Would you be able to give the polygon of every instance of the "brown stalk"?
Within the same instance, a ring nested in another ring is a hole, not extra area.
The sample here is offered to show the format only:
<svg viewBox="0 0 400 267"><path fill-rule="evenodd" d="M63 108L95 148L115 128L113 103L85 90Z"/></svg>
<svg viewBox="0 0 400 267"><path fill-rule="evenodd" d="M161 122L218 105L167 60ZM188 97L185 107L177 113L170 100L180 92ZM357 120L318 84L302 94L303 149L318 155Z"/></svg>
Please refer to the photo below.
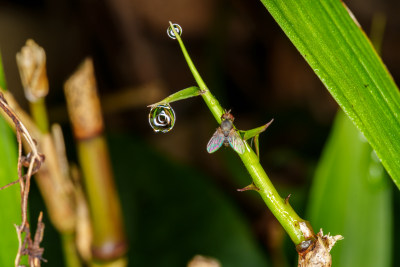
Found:
<svg viewBox="0 0 400 267"><path fill-rule="evenodd" d="M332 236L328 235L324 235L321 228L319 233L315 235L313 232L309 231L310 227L306 225L300 225L306 237L306 241L301 242L300 244L295 247L298 253L298 267L330 267L332 264L332 259L330 251L336 242L344 238L340 235Z"/></svg>

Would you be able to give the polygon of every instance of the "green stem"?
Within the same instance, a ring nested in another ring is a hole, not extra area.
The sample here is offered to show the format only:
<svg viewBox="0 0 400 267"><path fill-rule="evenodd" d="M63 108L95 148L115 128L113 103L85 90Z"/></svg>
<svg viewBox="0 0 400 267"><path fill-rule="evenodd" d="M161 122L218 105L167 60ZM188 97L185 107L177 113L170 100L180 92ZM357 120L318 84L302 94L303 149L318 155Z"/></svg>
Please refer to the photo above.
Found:
<svg viewBox="0 0 400 267"><path fill-rule="evenodd" d="M122 214L113 178L107 145L103 136L99 136L78 141L78 151L86 186L88 201L91 213L93 232L92 252L94 261L99 261L99 266L110 266L114 261L119 262L124 255L127 248L123 227Z"/></svg>
<svg viewBox="0 0 400 267"><path fill-rule="evenodd" d="M7 85L5 77L4 70L2 62L2 56L0 52L0 87L4 90L8 89L7 88Z"/></svg>
<svg viewBox="0 0 400 267"><path fill-rule="evenodd" d="M299 222L305 222L293 209L289 203L285 201L285 199L281 198L279 194L273 185L265 171L261 165L257 156L247 143L245 140L246 150L243 154L238 154L252 178L253 182L259 190L258 192L268 207L281 224L292 240L297 245L306 239L300 228Z"/></svg>
<svg viewBox="0 0 400 267"><path fill-rule="evenodd" d="M244 153L239 155L246 168L251 176L256 187L259 189L258 192L268 207L281 224L292 240L297 245L306 239L300 228L300 222L306 222L305 220L301 219L293 209L288 202L281 198L279 194L275 188L261 165L257 156L245 140L246 149ZM204 100L218 123L221 123L221 117L224 113L224 109L220 105L218 101L211 93L202 79L191 59L180 37L176 32L171 23L170 24L179 43L185 58L192 73L199 87L204 92L202 95Z"/></svg>
<svg viewBox="0 0 400 267"><path fill-rule="evenodd" d="M45 104L45 98L41 98L34 102L30 102L30 108L32 116L37 126L42 133L48 133L49 131L49 125L47 112Z"/></svg>
<svg viewBox="0 0 400 267"><path fill-rule="evenodd" d="M187 63L199 87L202 92L202 96L208 107L212 113L219 124L221 123L221 117L224 113L224 110L220 105L218 101L211 93L206 85L202 79L190 57L181 39L179 34L177 34L171 22L170 23L170 24L177 39Z"/></svg>
<svg viewBox="0 0 400 267"><path fill-rule="evenodd" d="M75 243L75 238L74 234L68 233L63 233L61 234L62 242L62 249L63 247L65 265L68 267L80 267L82 266L81 262Z"/></svg>

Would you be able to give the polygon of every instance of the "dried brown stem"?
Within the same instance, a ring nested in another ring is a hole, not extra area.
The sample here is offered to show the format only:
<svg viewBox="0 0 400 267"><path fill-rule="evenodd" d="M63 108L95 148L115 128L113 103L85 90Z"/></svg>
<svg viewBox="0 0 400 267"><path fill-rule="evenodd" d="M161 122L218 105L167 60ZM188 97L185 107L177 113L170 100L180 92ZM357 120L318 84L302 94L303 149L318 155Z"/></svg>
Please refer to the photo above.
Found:
<svg viewBox="0 0 400 267"><path fill-rule="evenodd" d="M17 183L19 183L19 179L17 180L12 182L2 187L0 187L0 191L5 189Z"/></svg>
<svg viewBox="0 0 400 267"><path fill-rule="evenodd" d="M340 240L344 238L340 235L332 236L323 234L322 230L321 228L317 235L312 234L313 236L296 246L296 249L298 253L298 267L328 267L332 266L332 258L330 252L335 243ZM304 230L307 227L303 227Z"/></svg>
<svg viewBox="0 0 400 267"><path fill-rule="evenodd" d="M37 141L40 152L46 155L46 163L42 165L36 176L36 182L47 208L47 213L50 220L63 237L63 246L67 246L72 243L72 249L64 256L67 258L79 258L75 244L75 232L77 227L76 214L76 207L79 203L76 202L75 197L76 188L81 185L73 184L69 177L68 162L65 155L64 143L61 130L59 126L53 126L53 134L41 132L39 128L32 119L18 104L11 93L7 91L2 91L0 87L0 91L7 100L9 109L13 110L29 131L30 135ZM4 110L0 109L0 111L17 135L16 128L14 122L7 114ZM22 165L29 168L32 152L26 156L22 155ZM25 151L30 151L30 145L22 139ZM10 183L2 188L11 187ZM14 184L20 181L18 179ZM84 198L80 201L86 201Z"/></svg>
<svg viewBox="0 0 400 267"><path fill-rule="evenodd" d="M27 217L28 199L31 179L32 175L38 171L44 160L44 156L37 151L36 143L24 125L15 113L9 106L3 94L0 91L0 107L15 125L17 141L18 141L18 180L20 185L21 203L21 216L22 220L20 225L15 225L16 228L19 245L18 251L15 260L15 265L16 267L20 266L21 257L28 254L29 262L31 267L40 267L40 262L42 259L43 250L40 246L40 242L42 238L43 234L44 225L42 221L42 214L40 214L36 233L34 242L31 240L30 229ZM22 156L22 136L31 150L31 152L26 156ZM29 166L26 175L22 176L22 168L25 166ZM2 187L5 188L16 182L12 182L12 183ZM25 238L22 238L24 232L26 233Z"/></svg>

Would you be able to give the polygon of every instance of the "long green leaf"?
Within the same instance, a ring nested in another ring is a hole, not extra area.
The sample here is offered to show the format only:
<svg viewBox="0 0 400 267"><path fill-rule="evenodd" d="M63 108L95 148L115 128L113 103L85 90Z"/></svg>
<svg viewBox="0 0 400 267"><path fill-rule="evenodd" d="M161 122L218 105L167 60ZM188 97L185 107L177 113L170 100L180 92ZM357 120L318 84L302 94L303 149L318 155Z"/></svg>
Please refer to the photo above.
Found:
<svg viewBox="0 0 400 267"><path fill-rule="evenodd" d="M400 158L398 154L400 150L400 120L398 116L400 112L400 93L391 76L362 30L353 20L343 3L338 0L260 0L264 5L281 27L344 111L363 134L374 149L388 172L398 187L400 187Z"/></svg>
<svg viewBox="0 0 400 267"><path fill-rule="evenodd" d="M18 248L18 243L17 236L14 224L19 224L21 221L20 198L18 185L14 185L1 191L0 192L0 234L1 238L0 245L0 266L14 266L14 261ZM0 116L0 186L3 186L17 179L18 179L17 170L17 148L14 135L12 129L7 124L4 118ZM5 89L6 85L0 54L0 86Z"/></svg>
<svg viewBox="0 0 400 267"><path fill-rule="evenodd" d="M153 107L153 106L169 104L169 103L185 99L201 95L202 91L197 86L193 86L179 91L175 93L156 103L149 105L149 107Z"/></svg>
<svg viewBox="0 0 400 267"><path fill-rule="evenodd" d="M391 263L393 227L392 200L392 189L383 168L375 154L365 139L343 113L339 111L330 137L318 166L311 190L307 218L312 222L314 229L328 229L333 234L340 234L344 236L344 242L339 243L332 251L333 265L337 266L390 267Z"/></svg>

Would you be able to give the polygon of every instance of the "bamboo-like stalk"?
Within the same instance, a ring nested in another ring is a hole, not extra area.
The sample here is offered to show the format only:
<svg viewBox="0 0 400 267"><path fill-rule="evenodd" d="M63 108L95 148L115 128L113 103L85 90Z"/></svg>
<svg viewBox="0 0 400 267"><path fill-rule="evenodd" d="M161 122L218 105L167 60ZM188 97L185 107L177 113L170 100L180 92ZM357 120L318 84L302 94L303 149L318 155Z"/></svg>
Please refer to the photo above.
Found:
<svg viewBox="0 0 400 267"><path fill-rule="evenodd" d="M98 266L126 266L126 261L124 257L127 249L123 225L122 214L117 194L114 183L108 151L105 139L103 135L103 123L102 119L99 98L98 100L93 64L91 59L86 59L74 74L69 78L64 87L67 100L68 109L78 147L79 159L83 173L84 179L92 221L93 231L92 256Z"/></svg>
<svg viewBox="0 0 400 267"><path fill-rule="evenodd" d="M30 102L30 110L32 117L40 131L44 133L48 133L49 131L49 127L48 116L46 107L45 102L45 98L41 98L34 102Z"/></svg>
<svg viewBox="0 0 400 267"><path fill-rule="evenodd" d="M58 153L54 140L50 133L49 127L48 116L45 104L45 98L49 91L48 80L46 72L46 55L44 49L38 45L32 40L28 40L26 44L16 56L18 66L26 97L30 104L30 109L33 120L30 127L35 128L36 135L35 137L39 142L39 146L46 156L46 160L41 170L37 173L37 177L36 181L40 190L50 216L51 221L55 227L60 233L67 266L80 266L80 258L75 243L75 235L76 217L75 212L74 189L67 172L62 171L60 164L60 156L65 156Z"/></svg>

